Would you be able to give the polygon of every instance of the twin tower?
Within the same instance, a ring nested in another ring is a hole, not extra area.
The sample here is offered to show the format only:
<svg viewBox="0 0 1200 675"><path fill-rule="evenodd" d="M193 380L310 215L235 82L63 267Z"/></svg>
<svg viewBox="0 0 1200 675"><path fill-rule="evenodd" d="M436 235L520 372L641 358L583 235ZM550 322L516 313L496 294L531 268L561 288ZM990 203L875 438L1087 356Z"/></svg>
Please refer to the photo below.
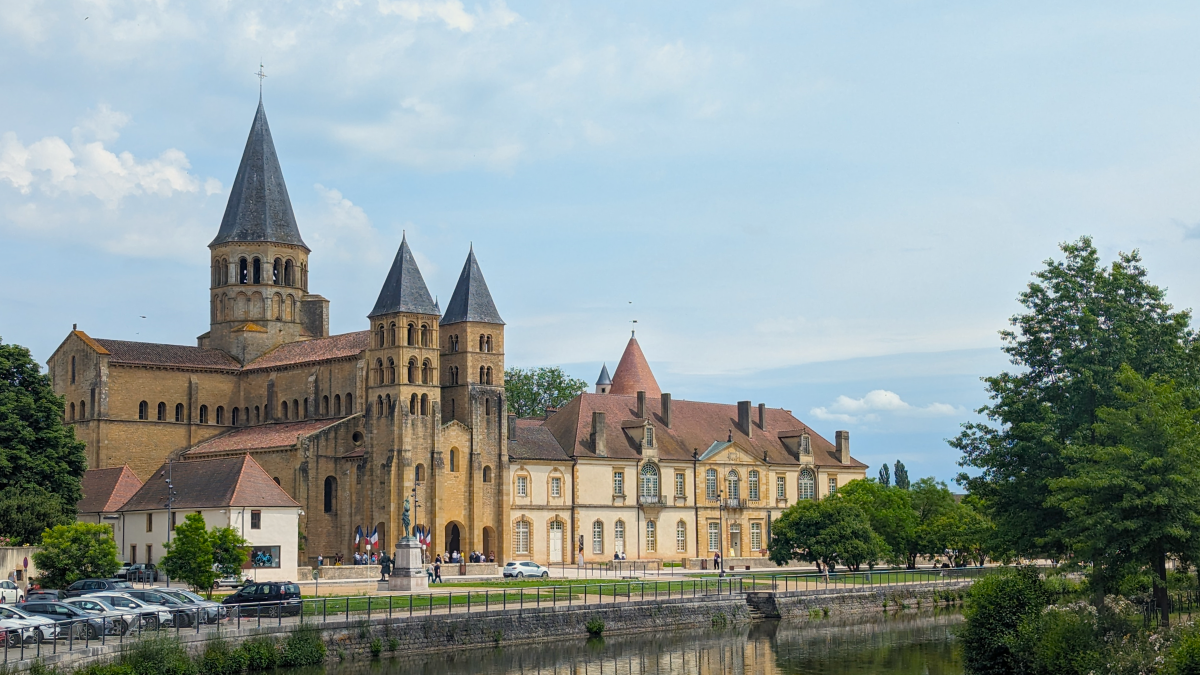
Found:
<svg viewBox="0 0 1200 675"><path fill-rule="evenodd" d="M217 236L211 244L211 289L210 330L198 338L199 347L223 350L245 366L282 345L329 337L329 300L309 291L309 249L300 234L262 104L260 100ZM471 249L444 315L431 296L407 242L404 238L369 317L372 332L366 357L368 394L379 387L378 403L406 403L413 415L444 398L442 416L446 421L457 418L456 401L466 398L467 384L503 387L503 323ZM454 334L442 336L440 327L455 324Z"/></svg>

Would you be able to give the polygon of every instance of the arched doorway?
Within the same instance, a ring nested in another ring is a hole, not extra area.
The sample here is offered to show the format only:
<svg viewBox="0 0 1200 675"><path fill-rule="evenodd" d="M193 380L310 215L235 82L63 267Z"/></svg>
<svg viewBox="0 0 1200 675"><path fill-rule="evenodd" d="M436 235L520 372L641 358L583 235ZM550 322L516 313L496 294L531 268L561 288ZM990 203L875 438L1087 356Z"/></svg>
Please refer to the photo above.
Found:
<svg viewBox="0 0 1200 675"><path fill-rule="evenodd" d="M495 546L495 530L491 527L483 527L483 551L484 555L490 557L496 555Z"/></svg>
<svg viewBox="0 0 1200 675"><path fill-rule="evenodd" d="M446 543L445 552L461 551L460 530L458 523L451 522L446 526L445 531L446 538L445 539Z"/></svg>

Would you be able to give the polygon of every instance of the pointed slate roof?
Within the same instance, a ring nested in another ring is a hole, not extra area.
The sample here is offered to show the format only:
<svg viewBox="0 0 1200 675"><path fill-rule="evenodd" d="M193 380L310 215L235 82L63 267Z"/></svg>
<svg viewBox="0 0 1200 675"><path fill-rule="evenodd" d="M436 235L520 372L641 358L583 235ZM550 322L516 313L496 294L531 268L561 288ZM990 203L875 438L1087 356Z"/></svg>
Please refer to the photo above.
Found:
<svg viewBox="0 0 1200 675"><path fill-rule="evenodd" d="M497 324L505 324L498 312L474 254L472 246L446 311L440 322L443 325L467 321Z"/></svg>
<svg viewBox="0 0 1200 675"><path fill-rule="evenodd" d="M82 478L81 485L83 496L77 503L77 512L82 513L112 513L118 511L144 484L126 463L126 466L86 470Z"/></svg>
<svg viewBox="0 0 1200 675"><path fill-rule="evenodd" d="M261 100L260 100L218 233L209 246L230 242L276 242L295 245L307 248L300 235Z"/></svg>
<svg viewBox="0 0 1200 675"><path fill-rule="evenodd" d="M392 313L441 314L426 285L404 235L399 249L373 309L368 317Z"/></svg>
<svg viewBox="0 0 1200 675"><path fill-rule="evenodd" d="M607 369L606 364L602 365L602 370L598 379L595 384L599 386L604 385L612 385L612 380L608 370Z"/></svg>
<svg viewBox="0 0 1200 675"><path fill-rule="evenodd" d="M614 395L635 395L637 391L645 391L648 397L658 397L662 394L659 386L645 358L635 337L631 337L612 377L612 386L610 393Z"/></svg>

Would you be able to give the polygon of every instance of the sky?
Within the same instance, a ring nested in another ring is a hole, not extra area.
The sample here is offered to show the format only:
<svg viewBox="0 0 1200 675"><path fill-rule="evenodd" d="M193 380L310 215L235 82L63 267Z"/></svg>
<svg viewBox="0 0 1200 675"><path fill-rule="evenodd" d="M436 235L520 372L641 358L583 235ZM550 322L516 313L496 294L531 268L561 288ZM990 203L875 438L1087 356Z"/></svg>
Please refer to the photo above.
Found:
<svg viewBox="0 0 1200 675"><path fill-rule="evenodd" d="M1198 94L1200 6L1194 3L853 1L600 3L442 0L221 1L7 0L0 4L0 314L0 338L27 346L44 363L74 324L96 337L190 344L207 329L208 255L258 100L262 64L262 95L302 236L311 248L310 290L330 299L333 333L362 330L404 232L432 292L445 304L472 244L506 326L507 365L557 367L593 383L603 362L615 366L633 327L662 388L678 398L730 402L746 399L790 410L829 439L838 428L850 430L852 453L873 467L901 458L911 475L953 480L958 454L946 444L988 399L980 378L1009 368L998 334L1021 308L1015 298L1061 242L1091 235L1106 260L1136 248L1176 308L1200 305L1195 259L1200 251L1200 98Z"/></svg>

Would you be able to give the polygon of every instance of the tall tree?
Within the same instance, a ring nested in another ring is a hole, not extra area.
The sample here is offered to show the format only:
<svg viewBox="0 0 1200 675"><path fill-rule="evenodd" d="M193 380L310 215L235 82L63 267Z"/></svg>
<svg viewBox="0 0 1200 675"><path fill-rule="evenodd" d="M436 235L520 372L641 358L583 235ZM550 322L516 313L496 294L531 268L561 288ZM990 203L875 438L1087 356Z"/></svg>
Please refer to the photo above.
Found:
<svg viewBox="0 0 1200 675"><path fill-rule="evenodd" d="M214 527L209 533L209 542L212 549L212 560L217 573L222 577L235 577L240 575L243 566L248 559L248 554L245 549L247 542L234 527ZM207 591L211 599L211 584Z"/></svg>
<svg viewBox="0 0 1200 675"><path fill-rule="evenodd" d="M1149 283L1138 253L1122 254L1108 267L1102 265L1090 237L1062 245L1064 261L1048 260L1019 298L1026 311L1011 318L1012 329L1001 332L1005 352L1018 369L984 379L992 402L979 410L988 421L964 424L962 433L950 443L962 452L960 465L975 470L973 475L961 474L957 480L984 503L996 527L997 546L1027 556L1060 557L1070 548L1061 535L1067 518L1062 502L1051 500L1051 482L1067 475L1066 448L1095 444L1099 408L1120 406L1116 383L1118 371L1125 364L1144 377L1156 374L1176 380L1181 387L1194 387L1200 373L1189 311L1174 312L1161 288Z"/></svg>
<svg viewBox="0 0 1200 675"><path fill-rule="evenodd" d="M885 463L881 465L879 472L879 484L885 487L889 487L891 482L891 477L888 465Z"/></svg>
<svg viewBox="0 0 1200 675"><path fill-rule="evenodd" d="M214 547L211 534L207 531L203 516L198 513L187 514L185 521L174 528L174 535L171 541L164 545L168 552L160 559L160 566L171 578L183 581L191 586L194 591L210 591L217 577L214 567Z"/></svg>
<svg viewBox="0 0 1200 675"><path fill-rule="evenodd" d="M836 497L857 505L867 516L872 529L880 536L886 545L883 557L897 564L907 563L910 559L908 553L914 544L917 521L910 493L897 487L884 485L870 480L861 479L848 482L837 491Z"/></svg>
<svg viewBox="0 0 1200 675"><path fill-rule="evenodd" d="M792 560L801 560L821 565L830 572L840 564L857 570L863 564L871 565L886 555L886 544L872 529L865 513L856 505L835 496L816 502L804 500L786 509L772 525L772 539L768 547L770 559L781 566Z"/></svg>
<svg viewBox="0 0 1200 675"><path fill-rule="evenodd" d="M558 367L545 367L524 369L513 367L505 370L505 392L508 399L508 411L521 417L528 417L543 414L547 407L559 408L569 402L576 396L588 388L586 381L569 377Z"/></svg>
<svg viewBox="0 0 1200 675"><path fill-rule="evenodd" d="M75 522L65 525L57 525L45 531L41 538L41 546L33 556L34 562L40 572L39 582L43 587L62 589L80 579L111 577L120 567L117 546L113 538L112 527L104 524Z"/></svg>
<svg viewBox="0 0 1200 675"><path fill-rule="evenodd" d="M903 490L908 490L910 486L909 476L905 465L898 459L895 463L894 479L896 486Z"/></svg>
<svg viewBox="0 0 1200 675"><path fill-rule="evenodd" d="M1050 480L1051 504L1062 509L1066 517L1058 533L1078 557L1093 564L1092 583L1102 589L1132 562L1149 567L1164 625L1168 619L1166 564L1168 556L1188 556L1199 547L1200 536L1194 534L1200 523L1200 410L1191 406L1175 384L1162 378L1143 378L1126 365L1119 374L1117 392L1120 408L1099 408L1093 436L1096 443L1065 447L1066 476Z"/></svg>
<svg viewBox="0 0 1200 675"><path fill-rule="evenodd" d="M75 505L81 497L81 477L86 469L85 444L76 439L72 428L63 424L64 402L53 392L50 378L42 373L28 350L21 346L0 342L0 533L22 543L35 544L45 528L74 521ZM31 513L37 513L37 523L29 524Z"/></svg>

